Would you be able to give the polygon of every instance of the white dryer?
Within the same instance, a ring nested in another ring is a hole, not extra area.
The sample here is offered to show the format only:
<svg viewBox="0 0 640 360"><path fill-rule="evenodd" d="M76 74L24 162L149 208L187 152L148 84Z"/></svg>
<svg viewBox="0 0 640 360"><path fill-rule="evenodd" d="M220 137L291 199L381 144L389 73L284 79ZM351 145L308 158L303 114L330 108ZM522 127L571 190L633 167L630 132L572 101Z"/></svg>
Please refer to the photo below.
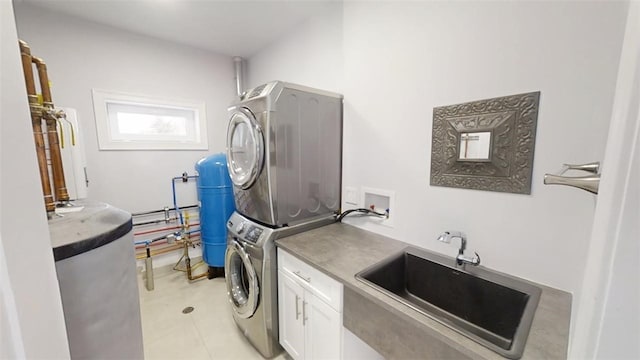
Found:
<svg viewBox="0 0 640 360"><path fill-rule="evenodd" d="M294 225L332 216L339 211L341 188L342 122L343 95L279 81L275 81L249 90L239 102L229 108L231 116L227 133L227 154L229 173L234 185L234 194L237 212L257 222L275 228Z"/></svg>

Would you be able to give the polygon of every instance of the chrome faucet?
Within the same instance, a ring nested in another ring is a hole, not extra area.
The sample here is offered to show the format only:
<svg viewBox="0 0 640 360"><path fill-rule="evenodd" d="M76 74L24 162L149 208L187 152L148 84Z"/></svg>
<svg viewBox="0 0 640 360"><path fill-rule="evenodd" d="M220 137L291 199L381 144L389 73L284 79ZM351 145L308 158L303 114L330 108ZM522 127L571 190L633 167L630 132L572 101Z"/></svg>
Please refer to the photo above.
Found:
<svg viewBox="0 0 640 360"><path fill-rule="evenodd" d="M476 266L480 264L480 258L477 252L476 252L474 257L468 257L464 255L467 243L466 236L463 232L457 231L446 231L438 237L438 241L446 243L451 243L452 239L456 238L460 239L461 243L456 260L457 265L470 264Z"/></svg>

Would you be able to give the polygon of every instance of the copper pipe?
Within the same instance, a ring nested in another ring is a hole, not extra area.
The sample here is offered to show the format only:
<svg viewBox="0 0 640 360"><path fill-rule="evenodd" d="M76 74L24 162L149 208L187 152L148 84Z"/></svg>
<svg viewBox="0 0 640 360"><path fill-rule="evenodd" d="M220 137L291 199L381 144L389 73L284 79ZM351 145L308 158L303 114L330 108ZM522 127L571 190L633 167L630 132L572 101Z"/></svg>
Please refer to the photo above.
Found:
<svg viewBox="0 0 640 360"><path fill-rule="evenodd" d="M184 249L184 248L182 244L173 244L175 245L166 246L159 249L151 252L151 256L155 256L175 251L180 249ZM136 251L136 259L143 259L146 257L145 252L142 252ZM198 244L198 242L194 242L193 244Z"/></svg>
<svg viewBox="0 0 640 360"><path fill-rule="evenodd" d="M182 249L182 245L180 244L170 246L166 247L151 252L151 256L154 256ZM137 252L136 255L136 259L142 259L146 258L146 252L144 253Z"/></svg>
<svg viewBox="0 0 640 360"><path fill-rule="evenodd" d="M30 49L26 42L19 40L20 49L24 75L31 115L33 132L42 188L43 192L45 208L49 217L52 216L55 210L55 204L52 194L47 163L44 137L42 130L42 117L43 109L39 102L36 94L34 77L32 65L32 58Z"/></svg>
<svg viewBox="0 0 640 360"><path fill-rule="evenodd" d="M149 242L149 246L155 246L157 247L164 244L166 245L170 245L173 243L169 243L168 240L160 240L158 241L154 241L150 243ZM200 238L200 237L196 235L192 235L191 237L190 235L190 239L194 240L194 239L199 241L192 241L193 245L197 245L201 243ZM147 247L147 245L145 244L141 244L139 245L135 245L135 249L137 250L142 249Z"/></svg>
<svg viewBox="0 0 640 360"><path fill-rule="evenodd" d="M183 249L183 245L179 243L173 244L173 245L165 243L164 246L152 251L151 255L154 256L163 254L177 250L182 249ZM135 248L137 259L142 259L145 257L139 257L140 255L144 255L144 252L139 251L145 248ZM191 244L194 245L200 245L201 243L200 241L196 241ZM150 247L156 246L157 243L152 243L154 244L150 244ZM161 246L163 244L157 244Z"/></svg>
<svg viewBox="0 0 640 360"><path fill-rule="evenodd" d="M154 247L158 247L164 244L166 246L164 247L172 246L173 243L169 243L168 240L161 240L159 241L154 241L149 244L149 246ZM192 241L193 246L194 245L199 245L201 242L199 237L193 236L192 235L191 239L195 239L199 241ZM138 250L146 248L148 246L145 244L141 244L139 245L135 245L134 249ZM165 248L161 248L159 249L163 249Z"/></svg>
<svg viewBox="0 0 640 360"><path fill-rule="evenodd" d="M188 248L195 243L191 241L184 241L183 244L177 244L170 246L165 247L150 253L150 247L146 247L146 248L144 253L136 252L136 259L139 260L146 259L147 257L154 256L161 254L166 253L177 250L181 248L183 249L183 254L176 264L173 268L173 270L183 271L186 272L188 280L192 281L208 276L208 271L197 275L193 275L192 270L201 263L196 264L195 266L191 266L191 260L189 256ZM178 266L183 258L185 261L185 265L186 269L179 269Z"/></svg>
<svg viewBox="0 0 640 360"><path fill-rule="evenodd" d="M166 227L153 229L144 231L136 232L132 235L136 236L153 233L168 230L173 230L182 228L179 226L174 226L172 227Z"/></svg>
<svg viewBox="0 0 640 360"><path fill-rule="evenodd" d="M53 180L55 195L55 200L59 202L69 202L69 195L66 186L64 172L57 128L57 122L58 118L62 114L56 112L52 100L46 64L42 59L36 57L32 57L32 61L37 67L43 100L44 111L43 116L46 123L49 145L49 152L51 161Z"/></svg>
<svg viewBox="0 0 640 360"><path fill-rule="evenodd" d="M199 274L194 276L192 272L191 260L188 253L188 249L190 244L190 241L185 241L184 246L184 255L183 255L185 260L186 270L188 280L191 281L199 279L204 277L208 275L208 273L207 272Z"/></svg>

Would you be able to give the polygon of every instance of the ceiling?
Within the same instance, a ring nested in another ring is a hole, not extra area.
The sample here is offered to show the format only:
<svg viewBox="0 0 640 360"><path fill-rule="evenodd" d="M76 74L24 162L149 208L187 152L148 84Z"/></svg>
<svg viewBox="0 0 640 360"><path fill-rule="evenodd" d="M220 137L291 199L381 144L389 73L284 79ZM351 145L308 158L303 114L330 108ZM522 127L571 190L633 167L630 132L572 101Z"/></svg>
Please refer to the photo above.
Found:
<svg viewBox="0 0 640 360"><path fill-rule="evenodd" d="M161 39L184 44L231 56L249 57L314 15L320 13L337 1L271 0L234 1L230 0L43 0L14 0L38 7L44 10L63 13L90 21Z"/></svg>

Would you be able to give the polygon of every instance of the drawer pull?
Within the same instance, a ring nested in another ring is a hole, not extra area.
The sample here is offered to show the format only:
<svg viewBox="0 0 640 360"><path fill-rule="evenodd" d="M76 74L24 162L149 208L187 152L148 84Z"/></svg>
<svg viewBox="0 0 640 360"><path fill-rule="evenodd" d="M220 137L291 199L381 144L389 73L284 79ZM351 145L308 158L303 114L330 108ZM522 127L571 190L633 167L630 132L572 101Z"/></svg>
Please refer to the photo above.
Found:
<svg viewBox="0 0 640 360"><path fill-rule="evenodd" d="M303 300L302 303L302 309L303 315L302 313L303 327L306 323L306 322L308 319L306 315L306 306L307 302Z"/></svg>
<svg viewBox="0 0 640 360"><path fill-rule="evenodd" d="M300 271L295 271L294 274L300 278L308 283L312 282L310 277L306 277L301 274Z"/></svg>

